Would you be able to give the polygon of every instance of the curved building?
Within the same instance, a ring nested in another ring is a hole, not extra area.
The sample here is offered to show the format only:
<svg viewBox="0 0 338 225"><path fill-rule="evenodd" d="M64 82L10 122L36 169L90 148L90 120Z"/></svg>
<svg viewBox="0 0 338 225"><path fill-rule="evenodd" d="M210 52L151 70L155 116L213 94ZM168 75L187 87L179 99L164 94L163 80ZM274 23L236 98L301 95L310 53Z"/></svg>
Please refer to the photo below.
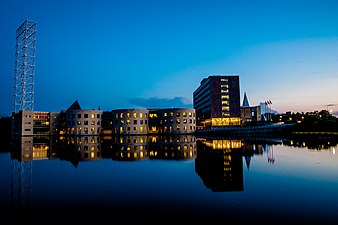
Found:
<svg viewBox="0 0 338 225"><path fill-rule="evenodd" d="M196 119L195 121L196 116L195 109L191 108L167 108L163 109L158 109L158 114L160 119L159 124L159 133L162 134L185 134L194 133L196 129Z"/></svg>
<svg viewBox="0 0 338 225"><path fill-rule="evenodd" d="M109 112L104 112L105 116L111 120L104 122L107 123L104 128L105 130L105 134L109 134L109 133L117 135L140 135L140 134L144 135L148 133L148 118L149 110L145 109L120 109L116 110L113 110Z"/></svg>
<svg viewBox="0 0 338 225"><path fill-rule="evenodd" d="M82 110L77 100L66 110L61 112L65 115L63 117L65 121L65 132L66 134L75 135L100 135L101 131L102 111L100 110Z"/></svg>

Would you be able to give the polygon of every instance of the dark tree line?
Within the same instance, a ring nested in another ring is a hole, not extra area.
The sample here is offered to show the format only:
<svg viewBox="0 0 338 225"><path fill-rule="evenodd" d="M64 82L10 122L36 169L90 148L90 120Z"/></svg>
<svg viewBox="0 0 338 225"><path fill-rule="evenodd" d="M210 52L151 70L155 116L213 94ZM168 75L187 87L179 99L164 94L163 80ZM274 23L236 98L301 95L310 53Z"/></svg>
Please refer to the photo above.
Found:
<svg viewBox="0 0 338 225"><path fill-rule="evenodd" d="M338 132L338 118L332 115L329 111L325 110L320 110L322 111L306 112L307 113L302 112L281 114L277 114L272 117L273 122L282 122L286 124L294 124L293 129L294 131L315 132Z"/></svg>

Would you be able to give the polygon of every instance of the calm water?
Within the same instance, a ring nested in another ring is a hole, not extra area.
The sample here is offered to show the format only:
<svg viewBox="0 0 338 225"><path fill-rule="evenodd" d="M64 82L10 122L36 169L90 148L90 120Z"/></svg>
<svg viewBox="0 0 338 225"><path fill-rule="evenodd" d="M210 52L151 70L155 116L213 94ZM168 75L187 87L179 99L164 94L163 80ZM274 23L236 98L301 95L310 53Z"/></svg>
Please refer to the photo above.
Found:
<svg viewBox="0 0 338 225"><path fill-rule="evenodd" d="M74 218L85 221L102 219L134 221L156 221L160 219L176 221L197 221L204 219L219 221L250 222L268 222L274 224L278 222L338 222L338 153L337 140L323 138L297 139L265 138L234 138L224 137L210 138L190 136L180 136L160 137L156 136L100 137L88 137L66 138L32 137L22 138L12 143L7 151L0 154L0 204L2 217L15 218Z"/></svg>

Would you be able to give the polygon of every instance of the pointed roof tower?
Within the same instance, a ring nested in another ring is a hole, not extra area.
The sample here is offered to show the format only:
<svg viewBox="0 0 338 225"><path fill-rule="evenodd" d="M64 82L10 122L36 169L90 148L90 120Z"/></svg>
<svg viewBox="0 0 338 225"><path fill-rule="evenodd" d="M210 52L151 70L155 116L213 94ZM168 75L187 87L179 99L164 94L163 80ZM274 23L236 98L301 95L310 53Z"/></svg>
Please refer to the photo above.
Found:
<svg viewBox="0 0 338 225"><path fill-rule="evenodd" d="M245 156L246 165L248 170L249 170L251 160L251 156Z"/></svg>
<svg viewBox="0 0 338 225"><path fill-rule="evenodd" d="M249 105L250 107L249 102L245 91L244 93L244 97L242 106L245 107L249 107Z"/></svg>
<svg viewBox="0 0 338 225"><path fill-rule="evenodd" d="M81 110L81 108L78 102L78 100L77 100L66 110Z"/></svg>

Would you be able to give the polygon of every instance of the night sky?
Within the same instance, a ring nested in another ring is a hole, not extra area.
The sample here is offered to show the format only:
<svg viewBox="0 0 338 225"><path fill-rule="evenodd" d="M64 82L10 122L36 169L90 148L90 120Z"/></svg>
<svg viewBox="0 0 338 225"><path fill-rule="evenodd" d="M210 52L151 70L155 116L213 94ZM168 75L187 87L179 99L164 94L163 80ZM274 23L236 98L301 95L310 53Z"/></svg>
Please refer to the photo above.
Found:
<svg viewBox="0 0 338 225"><path fill-rule="evenodd" d="M1 0L0 5L0 116L11 114L13 107L13 90L16 29L27 19L37 23L34 111L59 111L67 108L77 99L82 108L108 110L124 108L192 107L192 94L202 79L211 75L240 75L241 103L245 91L251 106L267 100L272 100L272 109L278 112L294 111L304 112L325 109L338 111L338 0L276 1L236 1L198 0L194 1L176 0L161 1L129 0L120 1L58 0L53 1L31 0Z"/></svg>

